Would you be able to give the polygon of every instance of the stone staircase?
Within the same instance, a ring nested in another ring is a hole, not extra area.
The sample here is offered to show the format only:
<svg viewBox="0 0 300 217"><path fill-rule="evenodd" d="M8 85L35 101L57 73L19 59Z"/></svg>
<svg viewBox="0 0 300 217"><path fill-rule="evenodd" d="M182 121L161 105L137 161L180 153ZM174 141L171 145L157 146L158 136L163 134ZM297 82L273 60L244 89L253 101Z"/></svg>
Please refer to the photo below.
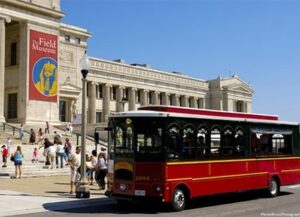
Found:
<svg viewBox="0 0 300 217"><path fill-rule="evenodd" d="M50 170L48 166L45 166L44 162L33 163L29 161L24 161L22 167L22 178L27 177L34 177L53 176L59 176L70 175L70 169L67 165L63 168L55 168L51 169ZM8 162L8 166L5 168L1 167L0 170L0 179L7 178L5 179L13 178L15 175L15 167L13 162Z"/></svg>

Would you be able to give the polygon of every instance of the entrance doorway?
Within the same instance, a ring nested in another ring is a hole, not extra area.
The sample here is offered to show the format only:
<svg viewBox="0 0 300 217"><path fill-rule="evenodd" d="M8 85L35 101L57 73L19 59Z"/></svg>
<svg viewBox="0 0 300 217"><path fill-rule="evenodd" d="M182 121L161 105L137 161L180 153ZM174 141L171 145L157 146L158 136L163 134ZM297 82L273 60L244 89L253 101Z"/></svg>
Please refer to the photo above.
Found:
<svg viewBox="0 0 300 217"><path fill-rule="evenodd" d="M66 106L67 102L62 100L60 100L59 103L59 120L62 122L66 122Z"/></svg>
<svg viewBox="0 0 300 217"><path fill-rule="evenodd" d="M8 94L8 117L6 118L11 119L16 119L17 117L17 93L11 93L13 94Z"/></svg>

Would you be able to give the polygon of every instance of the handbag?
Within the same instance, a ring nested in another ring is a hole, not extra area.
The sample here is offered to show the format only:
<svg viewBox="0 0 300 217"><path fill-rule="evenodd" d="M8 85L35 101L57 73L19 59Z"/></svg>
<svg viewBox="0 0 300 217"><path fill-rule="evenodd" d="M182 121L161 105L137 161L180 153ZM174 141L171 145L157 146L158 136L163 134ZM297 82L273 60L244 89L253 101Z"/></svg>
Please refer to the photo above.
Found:
<svg viewBox="0 0 300 217"><path fill-rule="evenodd" d="M13 154L10 158L11 161L14 161L15 159L14 155Z"/></svg>

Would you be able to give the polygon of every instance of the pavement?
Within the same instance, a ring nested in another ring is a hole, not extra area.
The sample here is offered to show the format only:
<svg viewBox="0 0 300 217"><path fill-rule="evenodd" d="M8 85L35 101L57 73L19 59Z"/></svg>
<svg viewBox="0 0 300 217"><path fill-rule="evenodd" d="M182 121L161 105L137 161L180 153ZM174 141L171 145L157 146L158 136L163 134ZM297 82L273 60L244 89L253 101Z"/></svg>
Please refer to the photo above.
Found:
<svg viewBox="0 0 300 217"><path fill-rule="evenodd" d="M10 179L10 176L13 176L15 168L13 162L8 160L8 168L2 168L2 157L0 164L0 217L5 216L10 216L35 213L70 209L90 206L94 204L99 204L111 203L111 200L104 195L104 190L100 191L96 183L90 187L91 198L87 199L77 199L73 193L73 195L69 194L70 188L70 168L67 167L49 170L44 163L45 158L42 154L42 149L40 150L39 157L40 163L31 163L33 149L39 145L31 145L23 143L15 137L9 135L10 132L1 132L0 138L1 146L5 143L7 137L13 138L14 147L13 152L19 144L22 148L22 151L24 155L24 160L22 168L22 179ZM94 143L87 143L87 152L91 152L95 148ZM76 137L69 137L71 140L75 151L76 141ZM46 135L52 140L53 135Z"/></svg>
<svg viewBox="0 0 300 217"><path fill-rule="evenodd" d="M95 204L111 203L111 200L104 195L104 190L99 190L97 184L90 185L90 189L91 197L87 199L77 199L74 194L69 194L70 188L70 176L49 176L47 177L32 177L17 179L0 179L0 216L9 216L43 212L63 210L88 206Z"/></svg>

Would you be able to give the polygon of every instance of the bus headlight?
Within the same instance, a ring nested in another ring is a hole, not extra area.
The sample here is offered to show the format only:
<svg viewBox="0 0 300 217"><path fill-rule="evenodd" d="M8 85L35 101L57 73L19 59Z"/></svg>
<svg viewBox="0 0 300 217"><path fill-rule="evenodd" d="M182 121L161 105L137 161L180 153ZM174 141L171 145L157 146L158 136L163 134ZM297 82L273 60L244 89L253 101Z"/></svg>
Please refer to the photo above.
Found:
<svg viewBox="0 0 300 217"><path fill-rule="evenodd" d="M155 190L158 192L161 192L161 187L160 186L156 186Z"/></svg>

